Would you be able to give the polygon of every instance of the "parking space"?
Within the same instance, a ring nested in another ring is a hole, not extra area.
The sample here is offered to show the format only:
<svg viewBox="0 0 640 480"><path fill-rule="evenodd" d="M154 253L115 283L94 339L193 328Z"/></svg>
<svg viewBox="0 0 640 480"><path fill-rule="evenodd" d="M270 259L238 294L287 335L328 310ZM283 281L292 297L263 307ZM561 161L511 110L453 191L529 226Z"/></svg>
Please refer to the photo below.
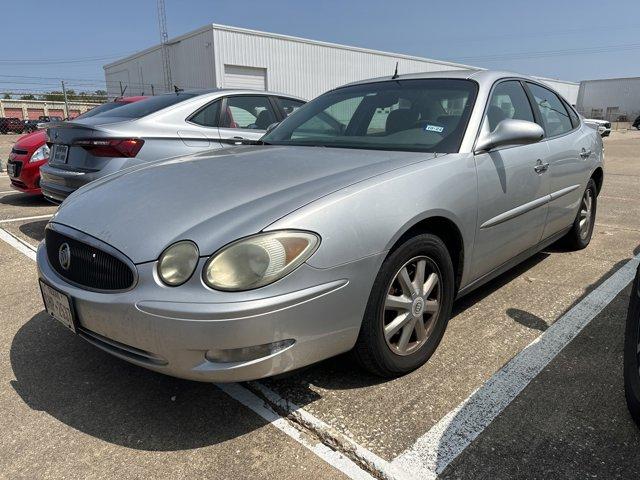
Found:
<svg viewBox="0 0 640 480"><path fill-rule="evenodd" d="M1 313L0 402L5 424L0 435L0 470L11 478L46 471L57 476L65 470L106 476L126 460L130 476L224 476L234 478L334 478L365 475L347 462L337 469L330 465L336 458L309 448L322 442L353 457L347 445L332 440L342 437L358 444L387 465L400 465L411 474L412 468L394 461L423 438L508 364L576 306L594 303L590 294L607 288L610 278L620 282L619 271L640 253L640 132L615 133L605 141L606 169L604 188L599 197L597 223L590 247L574 253L555 245L456 303L450 324L438 351L424 367L402 378L384 382L361 371L346 354L288 376L259 382L289 404L295 404L330 428L320 433L313 425L300 426L294 419L279 427L214 386L176 380L133 367L93 348L54 323L42 310L33 261L5 242L0 242ZM594 313L594 319L557 355L531 383L523 382L524 390L485 422L488 426L469 433L459 456L447 454L436 470L446 478L526 478L553 475L576 479L594 475L629 478L640 476L640 434L627 415L622 387L622 332L629 292L625 285ZM40 199L12 193L0 193L0 228L17 241L35 247L42 238L47 219L57 208ZM10 190L7 176L0 176L0 192ZM386 473L372 465L362 467L379 477Z"/></svg>

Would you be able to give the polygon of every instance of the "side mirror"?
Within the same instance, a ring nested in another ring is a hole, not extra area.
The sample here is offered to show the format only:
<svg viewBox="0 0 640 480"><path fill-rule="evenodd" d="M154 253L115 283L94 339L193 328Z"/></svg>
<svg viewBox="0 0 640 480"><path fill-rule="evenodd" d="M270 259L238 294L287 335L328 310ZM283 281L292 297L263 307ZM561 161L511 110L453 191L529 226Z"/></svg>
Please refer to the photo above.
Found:
<svg viewBox="0 0 640 480"><path fill-rule="evenodd" d="M271 132L275 127L279 125L280 122L274 122L267 127L266 132L267 133Z"/></svg>
<svg viewBox="0 0 640 480"><path fill-rule="evenodd" d="M529 121L512 119L506 119L499 122L493 132L483 132L478 140L475 150L476 153L485 152L504 146L526 145L538 142L544 137L544 131L538 124Z"/></svg>

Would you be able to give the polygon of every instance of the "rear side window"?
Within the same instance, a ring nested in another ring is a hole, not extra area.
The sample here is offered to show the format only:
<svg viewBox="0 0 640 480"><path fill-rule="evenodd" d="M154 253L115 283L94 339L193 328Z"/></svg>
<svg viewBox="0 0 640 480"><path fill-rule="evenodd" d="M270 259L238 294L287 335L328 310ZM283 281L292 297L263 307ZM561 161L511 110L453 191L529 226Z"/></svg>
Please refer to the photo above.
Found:
<svg viewBox="0 0 640 480"><path fill-rule="evenodd" d="M203 126L210 127L218 127L218 118L220 107L221 102L218 100L206 106L198 111L193 115L189 119L189 121Z"/></svg>
<svg viewBox="0 0 640 480"><path fill-rule="evenodd" d="M179 103L199 95L195 93L187 93L181 92L179 93L165 94L149 98L136 102L128 104L118 108L116 112L111 113L107 112L97 114L96 116L110 116L137 119L156 112L160 110Z"/></svg>
<svg viewBox="0 0 640 480"><path fill-rule="evenodd" d="M288 116L304 105L305 102L287 98L278 97L278 100L282 108L286 114Z"/></svg>
<svg viewBox="0 0 640 480"><path fill-rule="evenodd" d="M571 131L573 127L571 119L564 104L558 96L553 92L536 84L528 83L528 87L532 94L543 121L543 127L547 136L551 137L563 134Z"/></svg>
<svg viewBox="0 0 640 480"><path fill-rule="evenodd" d="M497 85L492 92L486 115L486 119L489 123L489 128L492 132L500 122L505 119L513 119L524 120L534 122L534 117L532 109L523 87L519 81L505 81Z"/></svg>
<svg viewBox="0 0 640 480"><path fill-rule="evenodd" d="M92 117L126 105L125 103L121 102L109 102L95 107L88 111L76 117L76 119L82 119Z"/></svg>
<svg viewBox="0 0 640 480"><path fill-rule="evenodd" d="M573 108L569 106L564 102L563 102L568 113L573 127L575 128L579 126L580 122L578 114L577 114Z"/></svg>

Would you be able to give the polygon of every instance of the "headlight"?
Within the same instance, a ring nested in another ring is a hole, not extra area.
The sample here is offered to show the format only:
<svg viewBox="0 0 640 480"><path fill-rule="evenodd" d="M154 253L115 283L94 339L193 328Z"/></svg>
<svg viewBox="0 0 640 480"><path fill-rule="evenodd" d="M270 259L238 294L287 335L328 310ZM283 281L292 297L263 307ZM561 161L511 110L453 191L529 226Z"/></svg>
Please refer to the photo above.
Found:
<svg viewBox="0 0 640 480"><path fill-rule="evenodd" d="M208 286L215 289L231 291L249 290L269 284L287 275L308 259L315 251L320 242L319 236L310 232L294 231L279 231L259 234L237 241L225 247L209 259L204 268L203 279Z"/></svg>
<svg viewBox="0 0 640 480"><path fill-rule="evenodd" d="M186 282L192 275L197 265L199 257L199 252L197 246L192 241L180 241L168 247L160 256L157 266L157 272L160 279L166 284L170 286L179 286Z"/></svg>
<svg viewBox="0 0 640 480"><path fill-rule="evenodd" d="M48 145L44 144L35 151L32 155L29 161L30 162L35 162L45 160L49 158L50 152Z"/></svg>

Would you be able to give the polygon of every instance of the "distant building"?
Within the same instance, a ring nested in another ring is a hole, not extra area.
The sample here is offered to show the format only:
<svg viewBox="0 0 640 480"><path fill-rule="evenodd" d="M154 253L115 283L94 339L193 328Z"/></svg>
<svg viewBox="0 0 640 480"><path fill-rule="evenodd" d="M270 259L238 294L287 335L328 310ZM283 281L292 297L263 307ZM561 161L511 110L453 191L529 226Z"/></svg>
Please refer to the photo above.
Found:
<svg viewBox="0 0 640 480"><path fill-rule="evenodd" d="M55 116L66 117L64 102L36 100L0 99L0 117L38 120L40 116ZM98 103L68 101L69 109L69 117L73 118L98 105Z"/></svg>
<svg viewBox="0 0 640 480"><path fill-rule="evenodd" d="M580 84L576 107L587 118L605 119L611 121L633 121L640 113L640 77L629 77L582 81Z"/></svg>
<svg viewBox="0 0 640 480"><path fill-rule="evenodd" d="M211 24L170 40L167 46L173 83L181 88L235 88L278 91L309 99L338 86L363 79L392 75L397 61L399 74L476 68L467 65L394 53L385 52L227 26ZM104 66L109 97L120 96L123 89L127 95L148 95L165 91L164 83L162 45L157 45ZM572 105L577 101L578 83L542 78L538 78L558 90Z"/></svg>

